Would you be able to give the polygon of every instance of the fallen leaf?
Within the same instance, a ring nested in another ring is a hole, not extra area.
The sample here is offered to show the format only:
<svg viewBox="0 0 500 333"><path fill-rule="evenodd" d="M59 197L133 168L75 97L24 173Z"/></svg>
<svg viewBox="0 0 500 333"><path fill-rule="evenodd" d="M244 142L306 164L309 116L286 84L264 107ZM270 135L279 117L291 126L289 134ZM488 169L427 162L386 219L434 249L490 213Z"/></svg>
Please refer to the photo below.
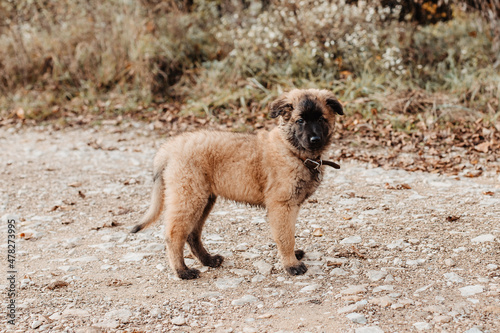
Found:
<svg viewBox="0 0 500 333"><path fill-rule="evenodd" d="M86 195L80 190L79 189L78 194L82 199L85 199Z"/></svg>
<svg viewBox="0 0 500 333"><path fill-rule="evenodd" d="M449 216L445 219L449 222L451 222L456 221L460 219L460 216L453 216L451 215Z"/></svg>
<svg viewBox="0 0 500 333"><path fill-rule="evenodd" d="M82 186L82 183L80 182L74 182L67 185L70 187L74 187L74 188Z"/></svg>
<svg viewBox="0 0 500 333"><path fill-rule="evenodd" d="M322 237L323 235L323 230L321 228L317 228L313 231L312 235L315 237Z"/></svg>
<svg viewBox="0 0 500 333"><path fill-rule="evenodd" d="M490 145L490 143L488 142L484 142L480 144L479 144L474 147L474 149L480 152L487 153L488 153Z"/></svg>
<svg viewBox="0 0 500 333"><path fill-rule="evenodd" d="M470 178L473 178L481 176L483 172L483 170L478 170L475 172L469 172L463 176Z"/></svg>
<svg viewBox="0 0 500 333"><path fill-rule="evenodd" d="M485 195L493 196L494 194L494 192L490 191L486 191L488 192L483 192L484 196Z"/></svg>
<svg viewBox="0 0 500 333"><path fill-rule="evenodd" d="M59 288L65 287L69 285L67 282L63 281L56 281L47 285L47 289L52 290Z"/></svg>
<svg viewBox="0 0 500 333"><path fill-rule="evenodd" d="M16 111L16 116L20 119L24 120L25 118L25 112L23 108L18 108Z"/></svg>

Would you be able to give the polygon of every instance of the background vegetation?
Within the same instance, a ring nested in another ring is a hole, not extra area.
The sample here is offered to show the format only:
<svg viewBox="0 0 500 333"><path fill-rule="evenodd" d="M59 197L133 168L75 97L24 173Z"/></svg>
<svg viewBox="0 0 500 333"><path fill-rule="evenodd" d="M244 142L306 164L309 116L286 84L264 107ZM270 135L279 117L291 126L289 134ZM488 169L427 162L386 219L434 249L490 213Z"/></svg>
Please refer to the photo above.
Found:
<svg viewBox="0 0 500 333"><path fill-rule="evenodd" d="M393 123L401 120L403 128L408 118L397 118L401 115L410 115L429 127L444 121L478 120L495 124L500 113L500 57L499 0L450 1L388 0L373 1L249 0L107 0L19 0L0 2L0 115L3 120L42 121L55 118L61 121L85 115L111 118L121 115L137 115L148 118L168 113L193 114L217 120L233 117L251 121L262 117L267 103L279 93L292 87L314 87L332 89L346 106L346 111L364 118L389 117Z"/></svg>

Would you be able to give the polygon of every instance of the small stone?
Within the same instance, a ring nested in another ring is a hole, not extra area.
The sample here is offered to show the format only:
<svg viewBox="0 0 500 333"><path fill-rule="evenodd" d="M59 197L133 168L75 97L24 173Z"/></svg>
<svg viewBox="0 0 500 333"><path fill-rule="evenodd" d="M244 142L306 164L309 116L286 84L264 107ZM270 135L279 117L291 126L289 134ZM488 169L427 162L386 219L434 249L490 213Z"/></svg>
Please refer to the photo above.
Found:
<svg viewBox="0 0 500 333"><path fill-rule="evenodd" d="M258 274L259 275L255 275L251 280L252 283L256 283L261 282L265 280L265 276Z"/></svg>
<svg viewBox="0 0 500 333"><path fill-rule="evenodd" d="M118 310L113 310L108 312L105 314L105 318L118 320L123 323L125 323L129 322L130 318L132 317L132 313L130 310L126 309L116 309Z"/></svg>
<svg viewBox="0 0 500 333"><path fill-rule="evenodd" d="M118 261L123 262L137 262L141 261L145 258L150 257L154 254L151 253L127 253Z"/></svg>
<svg viewBox="0 0 500 333"><path fill-rule="evenodd" d="M157 243L150 243L144 247L144 251L151 252L161 252L165 250L165 244Z"/></svg>
<svg viewBox="0 0 500 333"><path fill-rule="evenodd" d="M320 286L321 285L315 284L311 284L313 285L309 285L305 287L300 290L301 293L316 291Z"/></svg>
<svg viewBox="0 0 500 333"><path fill-rule="evenodd" d="M62 313L62 317L85 317L90 316L90 313L88 311L81 309L75 309L71 308L69 309L65 309Z"/></svg>
<svg viewBox="0 0 500 333"><path fill-rule="evenodd" d="M235 248L235 252L236 251L240 252L247 251L249 247L247 243L242 243L238 244Z"/></svg>
<svg viewBox="0 0 500 333"><path fill-rule="evenodd" d="M476 327L474 327L464 332L465 333L483 333L483 331L482 331Z"/></svg>
<svg viewBox="0 0 500 333"><path fill-rule="evenodd" d="M355 303L338 309L337 312L339 314L350 313L360 311L365 307L366 303L366 301L360 301Z"/></svg>
<svg viewBox="0 0 500 333"><path fill-rule="evenodd" d="M352 321L352 322L360 324L366 324L367 320L365 316L359 313L355 313L355 312L347 315L346 317Z"/></svg>
<svg viewBox="0 0 500 333"><path fill-rule="evenodd" d="M433 320L437 323L447 323L451 322L452 318L451 316L445 315L437 315L439 316L435 316Z"/></svg>
<svg viewBox="0 0 500 333"><path fill-rule="evenodd" d="M339 243L341 244L358 244L362 242L362 240L361 236L350 236L352 237L345 238Z"/></svg>
<svg viewBox="0 0 500 333"><path fill-rule="evenodd" d="M449 259L445 259L444 262L444 264L449 267L451 267L455 266L455 263L453 259L447 258Z"/></svg>
<svg viewBox="0 0 500 333"><path fill-rule="evenodd" d="M343 276L348 274L348 272L343 269L339 267L335 268L330 271L330 275L335 276Z"/></svg>
<svg viewBox="0 0 500 333"><path fill-rule="evenodd" d="M273 305L274 308L282 308L284 307L284 303L280 300L276 302Z"/></svg>
<svg viewBox="0 0 500 333"><path fill-rule="evenodd" d="M241 252L241 254L240 254L243 258L252 260L257 258L260 257L260 254L255 253L251 252Z"/></svg>
<svg viewBox="0 0 500 333"><path fill-rule="evenodd" d="M259 300L254 296L250 295L246 295L239 299L237 299L232 301L231 304L237 306L241 306L249 303L253 303Z"/></svg>
<svg viewBox="0 0 500 333"><path fill-rule="evenodd" d="M186 324L186 320L184 316L180 315L180 316L175 317L171 320L172 324L177 326L181 326Z"/></svg>
<svg viewBox="0 0 500 333"><path fill-rule="evenodd" d="M392 285L384 285L376 287L373 290L374 294L375 293L382 291L392 291L394 290L394 286Z"/></svg>
<svg viewBox="0 0 500 333"><path fill-rule="evenodd" d="M32 329L36 329L40 327L42 324L42 322L38 320L36 320L32 323L31 327Z"/></svg>
<svg viewBox="0 0 500 333"><path fill-rule="evenodd" d="M444 276L448 281L456 283L460 283L463 282L463 279L455 273L453 272L449 272L451 273L445 273Z"/></svg>
<svg viewBox="0 0 500 333"><path fill-rule="evenodd" d="M350 285L349 287L345 289L340 292L341 295L352 295L361 293L365 293L367 291L366 289L366 285Z"/></svg>
<svg viewBox="0 0 500 333"><path fill-rule="evenodd" d="M429 330L431 329L431 325L429 323L425 322L416 322L418 323L414 323L413 325L416 329L420 331L425 330Z"/></svg>
<svg viewBox="0 0 500 333"><path fill-rule="evenodd" d="M242 269L232 269L229 271L236 275L241 276L248 276L252 275L252 272L248 270Z"/></svg>
<svg viewBox="0 0 500 333"><path fill-rule="evenodd" d="M390 306L393 302L391 298L387 296L383 296L383 297L374 298L370 300L369 299L369 303L380 306L381 307L386 307Z"/></svg>
<svg viewBox="0 0 500 333"><path fill-rule="evenodd" d="M87 263L96 261L100 260L96 257L94 256L84 256L86 257L74 258L69 260L70 263L77 262L83 263Z"/></svg>
<svg viewBox="0 0 500 333"><path fill-rule="evenodd" d="M379 281L380 280L385 277L388 273L389 272L383 271L369 270L366 274L369 280L373 282Z"/></svg>
<svg viewBox="0 0 500 333"><path fill-rule="evenodd" d="M69 272L77 270L81 270L82 268L78 266L63 265L65 266L60 266L57 268L63 271L68 272Z"/></svg>
<svg viewBox="0 0 500 333"><path fill-rule="evenodd" d="M95 324L93 324L97 327L105 329L115 329L119 327L120 325L119 321L114 319L105 319L101 321Z"/></svg>
<svg viewBox="0 0 500 333"><path fill-rule="evenodd" d="M470 285L472 286L468 286L460 288L459 289L461 293L461 295L465 297L477 294L483 292L484 288L482 285Z"/></svg>
<svg viewBox="0 0 500 333"><path fill-rule="evenodd" d="M377 326L369 326L367 327L363 327L357 328L355 329L355 333L384 333L384 331L380 328Z"/></svg>
<svg viewBox="0 0 500 333"><path fill-rule="evenodd" d="M260 274L265 275L270 275L273 268L273 266L269 264L262 260L261 260L256 262L253 264L255 268L256 267Z"/></svg>
<svg viewBox="0 0 500 333"><path fill-rule="evenodd" d="M225 279L220 279L216 280L215 284L217 288L222 289L220 290L231 289L236 288L243 280L243 278L227 278Z"/></svg>
<svg viewBox="0 0 500 333"><path fill-rule="evenodd" d="M62 318L61 313L57 312L56 312L50 316L49 319L53 321L57 321L61 319Z"/></svg>
<svg viewBox="0 0 500 333"><path fill-rule="evenodd" d="M495 236L491 234L484 234L479 236L478 236L472 239L471 242L476 243L492 242L495 240Z"/></svg>
<svg viewBox="0 0 500 333"><path fill-rule="evenodd" d="M493 271L498 269L498 265L494 264L489 264L486 266L487 270Z"/></svg>

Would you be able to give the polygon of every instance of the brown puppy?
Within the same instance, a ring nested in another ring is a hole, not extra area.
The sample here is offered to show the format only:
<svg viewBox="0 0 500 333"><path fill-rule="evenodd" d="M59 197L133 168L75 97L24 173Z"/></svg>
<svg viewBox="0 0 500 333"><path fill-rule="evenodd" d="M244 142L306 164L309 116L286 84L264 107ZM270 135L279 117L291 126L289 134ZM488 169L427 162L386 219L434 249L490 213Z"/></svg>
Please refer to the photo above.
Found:
<svg viewBox="0 0 500 333"><path fill-rule="evenodd" d="M186 240L192 252L204 266L217 267L221 265L223 257L219 255L210 255L201 242L202 228L218 196L232 200L266 208L273 236L285 269L292 275L305 274L307 267L299 261L304 255L303 251L294 251L295 241L295 225L300 206L317 188L321 180L322 164L333 163L321 160L321 155L331 143L334 126L335 114L343 114L342 106L331 92L317 89L301 90L296 89L284 94L269 106L271 118L280 117L279 126L268 132L264 131L254 135L212 131L202 131L183 134L172 138L161 147L154 160L154 182L151 205L139 225L135 226L131 232L137 232L155 222L165 207L165 235L171 268L183 279L193 279L199 276L199 270L187 268L184 261L183 251Z"/></svg>

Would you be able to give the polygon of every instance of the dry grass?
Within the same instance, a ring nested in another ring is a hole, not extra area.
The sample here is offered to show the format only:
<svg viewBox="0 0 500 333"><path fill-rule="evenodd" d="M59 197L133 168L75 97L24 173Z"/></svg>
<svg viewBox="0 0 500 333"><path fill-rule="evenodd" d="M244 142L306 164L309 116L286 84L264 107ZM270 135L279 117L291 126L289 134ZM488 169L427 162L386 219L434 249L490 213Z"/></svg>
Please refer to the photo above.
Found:
<svg viewBox="0 0 500 333"><path fill-rule="evenodd" d="M62 110L77 114L92 112L116 114L131 113L138 108L146 108L158 102L180 102L184 111L213 116L230 113L258 114L273 96L292 87L315 87L333 89L347 105L347 112L359 112L363 115L424 112L434 119L459 117L497 120L500 113L499 32L498 16L488 3L498 6L498 0L480 1L483 16L455 5L453 20L425 26L398 20L399 12L365 1L349 5L342 1L321 2L308 0L280 2L250 2L247 8L236 1L198 1L190 8L189 1L159 0L127 1L123 0L105 1L35 1L22 0L0 3L0 45L0 116L5 117L16 116L41 120L60 115Z"/></svg>

